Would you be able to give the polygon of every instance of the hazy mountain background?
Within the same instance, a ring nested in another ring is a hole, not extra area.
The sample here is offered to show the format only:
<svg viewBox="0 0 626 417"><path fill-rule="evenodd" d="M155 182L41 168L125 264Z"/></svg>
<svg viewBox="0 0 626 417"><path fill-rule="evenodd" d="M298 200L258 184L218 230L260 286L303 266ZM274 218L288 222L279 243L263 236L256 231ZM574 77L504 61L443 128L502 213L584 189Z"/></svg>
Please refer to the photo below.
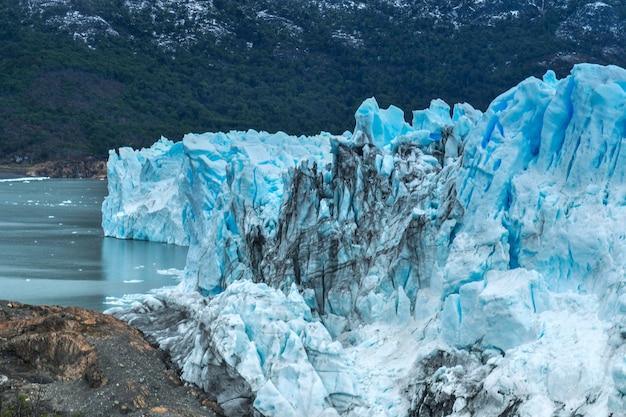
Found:
<svg viewBox="0 0 626 417"><path fill-rule="evenodd" d="M382 107L394 104L406 110L426 108L432 98L442 98L451 104L466 101L483 110L494 97L530 75L541 76L550 68L563 77L576 62L626 65L626 4L622 1L553 0L533 1L511 0L379 0L363 2L342 0L158 0L0 0L0 163L35 162L91 156L105 157L108 149L122 146L147 147L162 135L177 141L185 133L235 129L282 130L291 134L338 133L354 128L353 112L364 99L374 95Z"/></svg>

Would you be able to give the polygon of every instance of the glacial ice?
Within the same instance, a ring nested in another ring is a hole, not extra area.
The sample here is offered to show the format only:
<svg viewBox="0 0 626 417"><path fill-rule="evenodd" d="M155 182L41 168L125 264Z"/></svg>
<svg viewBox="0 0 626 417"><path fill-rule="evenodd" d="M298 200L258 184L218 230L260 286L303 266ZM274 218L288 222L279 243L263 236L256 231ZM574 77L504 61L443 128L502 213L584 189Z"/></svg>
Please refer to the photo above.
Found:
<svg viewBox="0 0 626 417"><path fill-rule="evenodd" d="M178 175L184 161L181 144L162 138L150 148L137 151L127 147L121 148L116 152L110 151L107 167L108 187L108 195L102 205L102 226L105 235L127 239L147 240L184 245L189 243L189 234L183 215L189 203L182 192Z"/></svg>
<svg viewBox="0 0 626 417"><path fill-rule="evenodd" d="M374 98L366 99L356 112L354 133L301 137L253 131L186 135L178 144L162 139L149 149L111 152L109 160L109 195L103 205L103 230L109 235L190 245L183 283L127 310L110 311L138 324L155 336L181 367L185 379L215 394L222 407L236 415L246 405L263 416L406 416L410 415L485 416L626 415L626 229L626 154L620 151L626 136L626 71L618 67L580 64L560 81L551 70L541 79L531 77L496 98L484 114L465 103L451 106L434 99L428 109L415 111L410 125L399 108L380 109ZM219 393L218 382L232 379L231 397ZM170 315L174 322L154 318Z"/></svg>

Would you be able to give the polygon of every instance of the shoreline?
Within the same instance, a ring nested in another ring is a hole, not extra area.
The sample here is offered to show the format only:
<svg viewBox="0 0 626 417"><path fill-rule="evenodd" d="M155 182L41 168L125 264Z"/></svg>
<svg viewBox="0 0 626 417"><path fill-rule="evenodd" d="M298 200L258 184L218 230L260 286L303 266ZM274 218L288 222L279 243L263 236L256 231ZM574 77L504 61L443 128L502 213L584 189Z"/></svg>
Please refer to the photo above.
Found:
<svg viewBox="0 0 626 417"><path fill-rule="evenodd" d="M9 167L2 165L0 165L0 179L11 179L15 178L26 177L28 176L25 170L22 170L12 169Z"/></svg>
<svg viewBox="0 0 626 417"><path fill-rule="evenodd" d="M107 160L93 157L88 157L84 159L74 160L52 160L35 164L0 164L0 179L8 179L24 177L39 177L62 178L85 178L102 179L107 178Z"/></svg>

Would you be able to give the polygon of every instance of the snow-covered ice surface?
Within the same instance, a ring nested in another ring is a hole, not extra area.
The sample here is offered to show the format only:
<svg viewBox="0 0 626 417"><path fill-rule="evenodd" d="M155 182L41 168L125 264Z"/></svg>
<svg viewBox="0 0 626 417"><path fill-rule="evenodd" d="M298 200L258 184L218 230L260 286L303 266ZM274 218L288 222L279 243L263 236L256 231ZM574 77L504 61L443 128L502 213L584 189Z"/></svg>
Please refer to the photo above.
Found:
<svg viewBox="0 0 626 417"><path fill-rule="evenodd" d="M154 335L180 365L185 379L205 389L230 415L299 416L625 416L626 411L626 153L620 151L626 136L626 71L618 67L581 64L561 81L550 71L542 79L530 78L496 98L484 114L463 103L451 107L436 99L428 109L415 111L410 125L397 107L382 109L370 98L356 111L354 133L300 137L254 131L187 135L178 144L163 139L149 149L112 151L109 161L109 195L103 205L103 227L107 235L191 245L181 284L150 296L130 309L110 310Z"/></svg>

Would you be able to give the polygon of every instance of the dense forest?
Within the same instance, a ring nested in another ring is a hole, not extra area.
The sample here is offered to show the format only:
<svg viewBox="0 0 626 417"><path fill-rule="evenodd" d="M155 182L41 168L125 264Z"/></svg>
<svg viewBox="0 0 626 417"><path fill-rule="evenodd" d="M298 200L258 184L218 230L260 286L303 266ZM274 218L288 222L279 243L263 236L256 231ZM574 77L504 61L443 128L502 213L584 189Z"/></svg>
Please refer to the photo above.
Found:
<svg viewBox="0 0 626 417"><path fill-rule="evenodd" d="M456 27L417 19L388 19L382 27L380 11L361 14L355 30L365 34L361 43L339 42L328 20L315 15L318 9L310 9L310 16L298 16L303 30L296 39L286 35L275 25L262 25L247 16L240 16L237 31L217 41L211 37L184 47L164 49L140 38L151 28L127 28L129 36L101 37L93 47L62 31L20 17L18 8L4 2L0 11L0 162L7 163L25 160L30 163L53 159L79 158L89 155L105 158L109 149L121 146L147 147L162 135L176 141L188 132L222 131L249 129L287 132L292 134L341 133L354 127L353 113L364 99L375 96L382 108L393 104L404 109L409 122L412 110L426 108L432 98L442 98L449 103L468 102L483 111L492 99L528 76L542 76L549 67L561 77L567 74L575 62L586 61L624 65L626 60L621 54L607 56L600 41L586 45L554 36L560 19L557 13L547 13L535 19L506 19L493 24ZM224 13L238 14L237 1L219 0Z"/></svg>

